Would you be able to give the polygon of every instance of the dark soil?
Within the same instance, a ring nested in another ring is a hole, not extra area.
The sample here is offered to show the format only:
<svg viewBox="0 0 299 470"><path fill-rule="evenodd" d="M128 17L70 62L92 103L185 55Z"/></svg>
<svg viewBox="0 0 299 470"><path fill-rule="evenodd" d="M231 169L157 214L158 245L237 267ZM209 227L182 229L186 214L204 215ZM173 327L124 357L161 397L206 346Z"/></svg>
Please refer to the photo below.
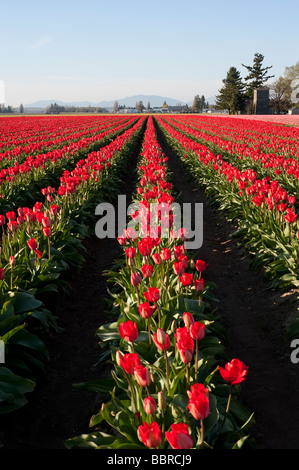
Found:
<svg viewBox="0 0 299 470"><path fill-rule="evenodd" d="M235 227L225 221L224 217L211 207L204 191L188 178L180 162L164 143L175 188L179 191L182 202L203 203L203 245L200 249L200 258L210 264L204 276L217 284L216 296L220 300L215 306L229 337L229 343L226 351L229 358L237 357L249 366L248 378L241 386L240 400L255 416L256 423L252 430L259 449L299 449L299 407L297 394L299 389L299 365L293 364L290 359L291 347L282 339L285 328L296 312L292 299L294 294L287 295L275 293L263 283L261 273L257 274L250 269L250 261L245 252L232 237ZM65 449L64 440L90 431L88 424L91 416L97 412L101 405L101 398L98 394L77 390L73 387L74 383L97 379L107 373L109 365L96 366L99 355L98 341L95 332L102 323L110 321L105 314L105 300L108 296L106 280L102 275L103 271L110 269L121 248L115 239L100 240L92 236L85 244L87 249L86 261L80 273L73 275L70 297L61 298L59 304L59 325L65 329L62 333L52 332L47 342L51 358L46 375L39 382L34 392L28 397L29 403L22 409L1 418L0 431L0 444L3 449ZM129 195L134 188L134 169L136 162L134 158L124 193Z"/></svg>

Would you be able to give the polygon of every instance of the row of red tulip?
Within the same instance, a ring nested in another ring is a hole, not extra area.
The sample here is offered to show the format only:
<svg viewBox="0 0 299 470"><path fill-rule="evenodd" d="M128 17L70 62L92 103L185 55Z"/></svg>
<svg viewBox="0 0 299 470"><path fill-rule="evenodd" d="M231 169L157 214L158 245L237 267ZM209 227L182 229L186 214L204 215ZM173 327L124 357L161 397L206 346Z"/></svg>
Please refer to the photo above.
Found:
<svg viewBox="0 0 299 470"><path fill-rule="evenodd" d="M80 116L68 116L42 117L36 117L8 118L0 120L1 139L0 148L4 149L0 154L1 162L4 158L11 159L23 154L32 154L39 150L66 142L68 137L73 140L103 129L111 125L115 125L127 118L114 116L94 116L90 117Z"/></svg>
<svg viewBox="0 0 299 470"><path fill-rule="evenodd" d="M240 196L246 196L257 206L263 205L271 211L275 211L282 214L286 223L293 224L298 218L296 211L297 200L293 193L289 193L281 186L277 180L271 180L270 176L259 179L256 171L249 168L242 171L239 167L228 162L219 154L213 153L206 144L196 142L190 137L183 135L181 131L177 130L164 119L159 119L159 121L169 134L173 137L188 151L192 150L197 153L200 162L205 165L209 165L218 175L225 175L228 182L232 184L236 181L238 190Z"/></svg>
<svg viewBox="0 0 299 470"><path fill-rule="evenodd" d="M84 137L78 140L68 143L59 148L51 150L47 152L33 156L30 155L20 164L16 161L14 165L0 170L0 186L5 182L15 182L17 183L19 179L23 180L21 175L27 175L39 169L44 170L49 165L53 165L59 160L73 155L82 149L87 149L92 144L110 135L112 135L116 132L126 128L127 126L132 125L136 119L132 118L129 120L125 120L120 124L111 128L106 129L99 133L98 132L89 137ZM4 187L1 191L5 191Z"/></svg>
<svg viewBox="0 0 299 470"><path fill-rule="evenodd" d="M128 279L128 288L124 290L122 300L118 303L129 306L121 311L117 324L120 337L120 346L113 355L116 372L127 381L132 419L128 413L124 435L128 434L128 427L132 426L132 435L136 432L139 440L147 447L153 449L170 447L174 449L187 449L208 446L208 435L205 436L205 421L211 413L211 396L213 392L209 378L202 376L200 370L199 350L201 342L209 337L209 324L201 311L205 301L206 284L203 274L209 265L203 260L191 260L185 248L185 243L187 234L184 228L173 231L174 217L171 210L171 205L174 201L172 194L172 184L168 181L167 160L157 140L152 117L149 117L144 137L141 161L138 167L139 178L135 198L138 206L132 216L136 225L125 230L118 240L124 250L125 264L119 273L119 283L123 285L124 279ZM214 373L218 370L223 380L232 387L241 383L247 376L248 367L238 359L234 359L223 367L217 367ZM174 415L171 400L179 391L178 376L183 377L183 390L188 404L183 414ZM178 317L174 299L179 299L184 302L190 299L197 299L198 311L193 310L183 311ZM149 221L151 220L153 204L157 204L156 211L158 221L154 231ZM169 229L169 235L166 239L161 234L164 227ZM229 408L228 406L221 428L224 424ZM103 405L102 413L109 405ZM163 370L163 377L161 381L159 376ZM144 337L140 344L139 336Z"/></svg>
<svg viewBox="0 0 299 470"><path fill-rule="evenodd" d="M39 338L41 326L47 330L51 327L57 327L53 314L43 305L44 294L48 292L61 292L64 288L64 282L60 273L71 267L77 269L84 259L80 252L83 248L81 239L88 234L88 216L94 217L94 205L104 198L112 195L120 183L120 177L129 160L129 153L140 139L144 119L135 119L136 123L99 150L79 161L73 171L66 174L62 173L59 187L46 187L41 190L45 202L37 202L29 207L20 207L0 215L1 234L0 257L0 296L1 300L0 337L5 345L5 366L0 369L0 391L3 379L10 391L9 399L0 399L0 413L8 412L26 403L22 396L25 391L31 392L36 378L31 369L33 364L35 369L44 367L44 360L49 358L44 344ZM42 323L37 329L32 318ZM25 342L27 352L22 348ZM14 309L14 305L18 305L18 309Z"/></svg>

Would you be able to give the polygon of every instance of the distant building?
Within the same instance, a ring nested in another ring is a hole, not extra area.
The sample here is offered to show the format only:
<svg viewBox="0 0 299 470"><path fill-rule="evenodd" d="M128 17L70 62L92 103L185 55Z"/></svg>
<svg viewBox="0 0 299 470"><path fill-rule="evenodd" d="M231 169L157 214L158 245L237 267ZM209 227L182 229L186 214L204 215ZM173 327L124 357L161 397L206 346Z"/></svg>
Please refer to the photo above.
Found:
<svg viewBox="0 0 299 470"><path fill-rule="evenodd" d="M185 112L185 106L181 105L177 105L173 106L169 105L168 108L169 112L172 113L180 113Z"/></svg>

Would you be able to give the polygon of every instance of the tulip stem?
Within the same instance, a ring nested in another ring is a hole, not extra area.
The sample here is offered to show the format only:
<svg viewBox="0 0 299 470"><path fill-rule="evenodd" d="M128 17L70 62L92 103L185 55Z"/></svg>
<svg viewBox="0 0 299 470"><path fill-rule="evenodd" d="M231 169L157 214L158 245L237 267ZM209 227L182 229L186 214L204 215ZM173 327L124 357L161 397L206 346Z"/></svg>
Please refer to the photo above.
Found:
<svg viewBox="0 0 299 470"><path fill-rule="evenodd" d="M200 448L203 448L204 440L204 427L203 418L201 421L201 437Z"/></svg>
<svg viewBox="0 0 299 470"><path fill-rule="evenodd" d="M167 387L168 395L169 393L169 365L167 352L165 348L163 346L164 351L166 366L166 373Z"/></svg>
<svg viewBox="0 0 299 470"><path fill-rule="evenodd" d="M196 338L196 351L195 366L195 382L197 382L198 368L198 341Z"/></svg>
<svg viewBox="0 0 299 470"><path fill-rule="evenodd" d="M157 302L158 316L158 325L160 329L161 325L160 327L161 324L161 317L160 308Z"/></svg>
<svg viewBox="0 0 299 470"><path fill-rule="evenodd" d="M133 408L134 413L137 412L137 407L135 401L134 395L131 382L130 379L130 378L129 374L126 373L127 378L131 394L132 398L133 406L134 410Z"/></svg>
<svg viewBox="0 0 299 470"><path fill-rule="evenodd" d="M226 409L225 415L221 426L220 432L221 432L224 426L226 419L228 415L228 413L230 406L232 395L232 393L233 385L230 386L230 391L227 404Z"/></svg>
<svg viewBox="0 0 299 470"><path fill-rule="evenodd" d="M148 318L148 332L149 340L149 344L151 344L151 340L150 325L150 318Z"/></svg>
<svg viewBox="0 0 299 470"><path fill-rule="evenodd" d="M187 364L186 365L186 375L187 389L189 388L190 376L190 363L189 363Z"/></svg>

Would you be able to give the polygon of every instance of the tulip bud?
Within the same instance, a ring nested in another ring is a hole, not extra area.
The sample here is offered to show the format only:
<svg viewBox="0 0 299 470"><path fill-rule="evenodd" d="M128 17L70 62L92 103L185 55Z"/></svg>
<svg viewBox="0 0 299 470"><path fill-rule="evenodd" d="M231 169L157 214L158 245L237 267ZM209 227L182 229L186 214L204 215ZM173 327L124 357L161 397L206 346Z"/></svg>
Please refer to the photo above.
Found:
<svg viewBox="0 0 299 470"><path fill-rule="evenodd" d="M160 328L158 328L157 331L157 339L160 344L164 345L166 341L167 337L165 332Z"/></svg>
<svg viewBox="0 0 299 470"><path fill-rule="evenodd" d="M131 276L131 282L134 287L137 287L142 281L142 279L139 273L132 273Z"/></svg>
<svg viewBox="0 0 299 470"><path fill-rule="evenodd" d="M158 394L158 406L160 410L165 410L167 405L165 397L162 391L159 391Z"/></svg>
<svg viewBox="0 0 299 470"><path fill-rule="evenodd" d="M177 327L177 323L175 319L172 321L171 327L171 331L174 335L175 334Z"/></svg>
<svg viewBox="0 0 299 470"><path fill-rule="evenodd" d="M155 400L151 397L150 396L145 398L143 403L144 409L146 414L154 414L156 410L156 405Z"/></svg>
<svg viewBox="0 0 299 470"><path fill-rule="evenodd" d="M120 361L124 356L124 354L120 351L118 350L116 353L116 362L118 366L121 366L121 362Z"/></svg>
<svg viewBox="0 0 299 470"><path fill-rule="evenodd" d="M190 327L194 322L194 319L191 313L189 312L184 312L183 316L183 320L186 327Z"/></svg>
<svg viewBox="0 0 299 470"><path fill-rule="evenodd" d="M14 256L12 256L14 255L10 256L9 264L12 266L15 266L16 262L16 260Z"/></svg>

